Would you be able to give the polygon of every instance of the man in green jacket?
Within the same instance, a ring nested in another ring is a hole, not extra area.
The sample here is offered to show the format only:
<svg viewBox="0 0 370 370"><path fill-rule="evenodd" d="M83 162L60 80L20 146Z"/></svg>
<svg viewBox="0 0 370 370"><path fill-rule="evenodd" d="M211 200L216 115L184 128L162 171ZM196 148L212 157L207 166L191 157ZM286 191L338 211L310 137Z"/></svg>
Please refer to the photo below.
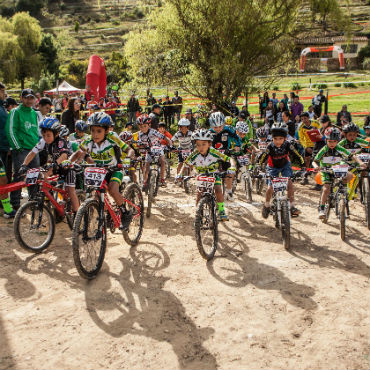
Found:
<svg viewBox="0 0 370 370"><path fill-rule="evenodd" d="M16 182L22 180L22 176L19 176L19 170L25 158L31 150L39 141L39 135L37 113L32 108L35 98L33 91L30 89L23 89L21 96L21 104L16 108L11 111L7 119L6 128L7 135L12 152L14 176L13 180ZM11 203L14 209L18 209L20 205L21 191L22 190L11 192ZM38 154L28 166L31 168L39 167L39 158Z"/></svg>

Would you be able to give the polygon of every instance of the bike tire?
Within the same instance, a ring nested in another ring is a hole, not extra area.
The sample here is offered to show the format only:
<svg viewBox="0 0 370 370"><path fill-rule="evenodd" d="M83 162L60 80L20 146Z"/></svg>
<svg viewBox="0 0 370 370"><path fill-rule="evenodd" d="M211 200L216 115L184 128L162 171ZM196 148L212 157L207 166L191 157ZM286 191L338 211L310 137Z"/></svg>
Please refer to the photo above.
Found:
<svg viewBox="0 0 370 370"><path fill-rule="evenodd" d="M195 234L197 246L200 253L202 257L208 261L212 259L214 256L218 246L218 222L215 208L214 203L210 197L207 196L202 198L199 202L196 213L194 225L195 229ZM203 234L204 229L206 228L211 231L210 251L205 249L206 238ZM208 212L208 217L207 222L204 222L204 217Z"/></svg>
<svg viewBox="0 0 370 370"><path fill-rule="evenodd" d="M262 193L265 183L263 179L259 178L257 178L256 181L256 193L260 195Z"/></svg>
<svg viewBox="0 0 370 370"><path fill-rule="evenodd" d="M346 227L345 223L346 219L346 203L344 198L341 198L339 201L338 209L340 222L340 235L342 240L344 241L346 236Z"/></svg>
<svg viewBox="0 0 370 370"><path fill-rule="evenodd" d="M21 227L22 223L24 224L27 218L26 214L28 210L31 211L31 227L33 223L32 220L36 220L38 223L38 216L36 217L35 213L38 209L40 215L40 204L36 201L28 201L21 206L18 210L15 217L13 226L14 230L15 237L20 246L26 250L31 251L36 253L40 253L44 250L50 245L53 240L55 232L55 221L54 216L51 210L43 204L41 204L42 212L42 221L45 214L46 215L45 219L47 223L48 229L46 236L43 241L37 242L36 233L32 233L29 240L21 231ZM45 230L40 233L45 235ZM35 228L32 230L37 230L41 227L37 227L37 229Z"/></svg>
<svg viewBox="0 0 370 370"><path fill-rule="evenodd" d="M362 188L363 200L365 211L365 216L367 227L370 231L370 191L369 180L368 178L364 178L362 182Z"/></svg>
<svg viewBox="0 0 370 370"><path fill-rule="evenodd" d="M325 213L325 217L322 220L323 223L326 224L327 224L329 219L331 208L331 195L329 195L326 201L325 206L325 210L324 208ZM321 189L320 197L319 199L321 200L323 189Z"/></svg>
<svg viewBox="0 0 370 370"><path fill-rule="evenodd" d="M139 166L137 170L137 180L140 187L142 187L142 186L144 182L143 173L141 167Z"/></svg>
<svg viewBox="0 0 370 370"><path fill-rule="evenodd" d="M152 205L154 200L157 175L157 172L152 170L148 178L149 183L148 190L148 203L146 212L146 216L148 219L151 215L151 213Z"/></svg>
<svg viewBox="0 0 370 370"><path fill-rule="evenodd" d="M281 229L282 233L283 243L285 249L288 250L290 249L290 219L288 202L286 200L281 202Z"/></svg>
<svg viewBox="0 0 370 370"><path fill-rule="evenodd" d="M154 178L155 179L154 183L155 185L153 193L153 200L154 202L154 198L157 197L159 189L159 185L160 175L159 171L153 171L152 175L154 173L155 173Z"/></svg>
<svg viewBox="0 0 370 370"><path fill-rule="evenodd" d="M123 194L123 198L130 200L134 204L140 207L140 214L138 215L136 208L127 203L126 204L127 209L133 211L133 218L129 227L129 230L125 231L122 231L125 241L131 246L136 246L140 239L143 231L144 223L144 205L143 196L140 187L134 183L130 183L126 188ZM133 228L135 224L137 227Z"/></svg>
<svg viewBox="0 0 370 370"><path fill-rule="evenodd" d="M190 179L186 180L188 181L183 181L184 190L186 194L190 194L191 190L190 184L189 183ZM182 176L189 176L189 170L187 169L184 170L184 175Z"/></svg>
<svg viewBox="0 0 370 370"><path fill-rule="evenodd" d="M166 166L166 179L169 179L171 175L171 167L170 158L166 158L165 164Z"/></svg>
<svg viewBox="0 0 370 370"><path fill-rule="evenodd" d="M102 236L97 240L99 247L98 253L92 253L89 250L87 260L92 256L96 258L92 262L91 267L87 267L84 261L84 257L81 249L88 244L84 240L79 241L82 234L87 232L86 227L88 228L94 224L94 219L99 222L99 204L97 200L93 199L87 199L80 207L76 215L72 233L72 239L73 257L76 268L81 277L90 280L96 277L102 266L104 260L106 248L106 236L107 234L105 216L103 220L103 227ZM95 210L98 218L92 216L92 211ZM92 233L96 233L95 229ZM92 236L87 235L91 238Z"/></svg>
<svg viewBox="0 0 370 370"><path fill-rule="evenodd" d="M66 210L66 217L67 223L69 227L72 231L73 228L74 218L69 212L73 211L72 210L71 200L69 199L68 199L65 210ZM86 195L82 190L78 189L76 189L76 194L79 201L80 205L85 201Z"/></svg>
<svg viewBox="0 0 370 370"><path fill-rule="evenodd" d="M243 176L244 184L244 189L246 196L248 202L252 202L252 183L251 178L249 174Z"/></svg>

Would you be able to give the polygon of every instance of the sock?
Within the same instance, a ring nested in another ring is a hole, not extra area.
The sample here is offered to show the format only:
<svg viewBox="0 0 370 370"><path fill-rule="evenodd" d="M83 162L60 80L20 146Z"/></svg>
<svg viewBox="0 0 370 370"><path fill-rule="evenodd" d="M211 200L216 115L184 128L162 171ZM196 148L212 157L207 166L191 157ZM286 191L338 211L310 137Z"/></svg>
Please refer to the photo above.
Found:
<svg viewBox="0 0 370 370"><path fill-rule="evenodd" d="M319 208L323 210L325 209L325 205L320 204Z"/></svg>
<svg viewBox="0 0 370 370"><path fill-rule="evenodd" d="M224 212L224 202L219 202L221 203L217 203L218 209L219 214L220 212Z"/></svg>
<svg viewBox="0 0 370 370"><path fill-rule="evenodd" d="M5 199L1 200L1 202L3 206L4 212L9 213L11 213L13 210L12 206L11 206L9 197L8 197Z"/></svg>

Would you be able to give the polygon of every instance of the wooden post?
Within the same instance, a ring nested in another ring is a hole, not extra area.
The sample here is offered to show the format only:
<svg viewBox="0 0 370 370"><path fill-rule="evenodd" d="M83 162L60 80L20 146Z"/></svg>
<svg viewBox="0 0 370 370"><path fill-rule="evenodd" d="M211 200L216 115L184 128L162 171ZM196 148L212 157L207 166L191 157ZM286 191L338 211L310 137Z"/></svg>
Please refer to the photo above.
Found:
<svg viewBox="0 0 370 370"><path fill-rule="evenodd" d="M328 112L328 89L327 91L326 98L324 111L326 115Z"/></svg>

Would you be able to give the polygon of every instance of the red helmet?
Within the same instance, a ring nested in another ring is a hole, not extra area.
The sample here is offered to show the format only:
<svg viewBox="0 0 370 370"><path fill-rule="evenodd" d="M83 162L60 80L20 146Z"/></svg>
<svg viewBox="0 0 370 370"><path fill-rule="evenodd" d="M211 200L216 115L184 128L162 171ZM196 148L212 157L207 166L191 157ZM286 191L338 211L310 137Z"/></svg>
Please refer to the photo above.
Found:
<svg viewBox="0 0 370 370"><path fill-rule="evenodd" d="M145 123L148 124L152 123L151 122L151 119L147 114L143 114L141 115L136 119L136 123L137 125L141 125Z"/></svg>
<svg viewBox="0 0 370 370"><path fill-rule="evenodd" d="M133 138L133 137L132 133L127 131L123 131L119 136L122 141L125 142L131 142Z"/></svg>

